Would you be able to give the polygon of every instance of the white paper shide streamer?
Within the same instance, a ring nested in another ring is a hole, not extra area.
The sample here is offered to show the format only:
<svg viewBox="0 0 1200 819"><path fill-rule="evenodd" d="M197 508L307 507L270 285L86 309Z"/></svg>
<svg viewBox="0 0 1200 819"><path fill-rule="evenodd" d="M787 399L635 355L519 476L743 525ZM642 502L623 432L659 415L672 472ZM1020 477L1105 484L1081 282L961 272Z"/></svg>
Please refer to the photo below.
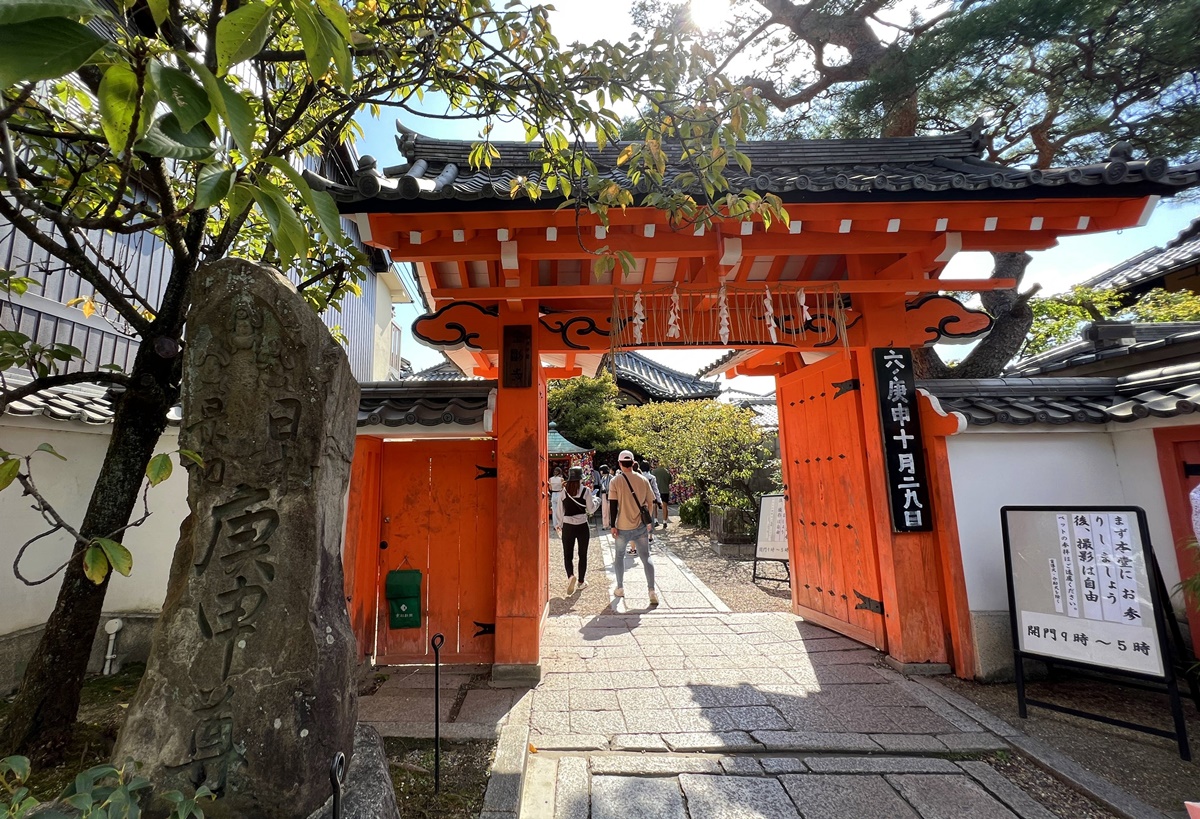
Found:
<svg viewBox="0 0 1200 819"><path fill-rule="evenodd" d="M681 336L680 325L680 298L677 286L672 292L671 301L667 324L666 337L670 339L678 338Z"/></svg>
<svg viewBox="0 0 1200 819"><path fill-rule="evenodd" d="M641 293L639 290L634 298L633 322L634 342L638 345L643 344L643 330L645 323L645 312Z"/></svg>
<svg viewBox="0 0 1200 819"><path fill-rule="evenodd" d="M768 286L765 290L764 302L764 317L771 342L778 343L778 333L776 325L772 294Z"/></svg>
<svg viewBox="0 0 1200 819"><path fill-rule="evenodd" d="M730 314L727 299L726 287L723 283L719 289L718 298L718 334L720 339L723 344L728 344L730 336Z"/></svg>

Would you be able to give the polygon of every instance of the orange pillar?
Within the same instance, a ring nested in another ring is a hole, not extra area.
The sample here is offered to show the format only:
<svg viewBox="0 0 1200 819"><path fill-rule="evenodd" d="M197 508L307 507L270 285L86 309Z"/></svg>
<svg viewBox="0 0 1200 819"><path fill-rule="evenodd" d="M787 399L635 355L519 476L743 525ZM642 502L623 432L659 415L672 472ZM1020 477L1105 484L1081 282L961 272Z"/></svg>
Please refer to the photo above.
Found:
<svg viewBox="0 0 1200 819"><path fill-rule="evenodd" d="M940 562L934 533L897 533L893 531L889 509L887 478L882 447L882 430L871 348L889 346L906 337L903 300L894 296L861 296L866 347L853 350L855 369L861 385L863 434L868 464L868 489L872 506L889 657L898 664L947 663L949 659L947 630L942 607L943 589L938 570Z"/></svg>
<svg viewBox="0 0 1200 819"><path fill-rule="evenodd" d="M540 681L540 640L548 605L548 460L546 382L540 365L537 344L537 319L533 306L526 306L521 313L505 304L500 305L501 344L496 405L497 499L496 625L493 684L520 686Z"/></svg>

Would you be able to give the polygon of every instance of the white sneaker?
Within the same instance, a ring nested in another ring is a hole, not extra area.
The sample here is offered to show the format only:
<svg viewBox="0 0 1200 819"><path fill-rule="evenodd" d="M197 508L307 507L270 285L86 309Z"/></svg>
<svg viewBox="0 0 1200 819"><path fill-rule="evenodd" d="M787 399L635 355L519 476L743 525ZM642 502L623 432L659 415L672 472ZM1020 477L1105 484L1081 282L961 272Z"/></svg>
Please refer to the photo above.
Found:
<svg viewBox="0 0 1200 819"><path fill-rule="evenodd" d="M617 587L614 592L614 596L618 598L624 597L624 591L623 587Z"/></svg>
<svg viewBox="0 0 1200 819"><path fill-rule="evenodd" d="M649 601L650 605L654 606L659 604L659 599L657 593L654 591L649 591Z"/></svg>
<svg viewBox="0 0 1200 819"><path fill-rule="evenodd" d="M569 596L575 592L577 584L577 580L575 576L571 576L568 581L566 595Z"/></svg>
<svg viewBox="0 0 1200 819"><path fill-rule="evenodd" d="M584 589L588 588L589 584L585 581L581 581L578 585L577 589L581 591Z"/></svg>

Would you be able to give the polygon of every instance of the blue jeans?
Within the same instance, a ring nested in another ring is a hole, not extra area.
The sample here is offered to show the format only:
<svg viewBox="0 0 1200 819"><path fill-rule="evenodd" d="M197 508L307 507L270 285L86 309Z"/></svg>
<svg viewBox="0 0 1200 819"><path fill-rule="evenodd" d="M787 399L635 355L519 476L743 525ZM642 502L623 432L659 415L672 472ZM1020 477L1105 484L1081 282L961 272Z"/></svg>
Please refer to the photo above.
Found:
<svg viewBox="0 0 1200 819"><path fill-rule="evenodd" d="M639 525L635 530L618 530L615 542L614 568L616 576L616 583L618 588L623 588L624 564L626 556L627 546L632 542L635 546L643 564L646 578L648 591L654 591L655 587L654 582L655 570L651 561L647 527Z"/></svg>

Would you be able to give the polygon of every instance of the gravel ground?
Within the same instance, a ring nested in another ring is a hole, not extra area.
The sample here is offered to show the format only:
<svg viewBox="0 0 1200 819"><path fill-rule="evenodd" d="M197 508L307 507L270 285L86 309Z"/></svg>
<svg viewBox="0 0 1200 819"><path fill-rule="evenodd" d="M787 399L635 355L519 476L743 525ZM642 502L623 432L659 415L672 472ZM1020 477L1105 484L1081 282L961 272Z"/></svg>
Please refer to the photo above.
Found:
<svg viewBox="0 0 1200 819"><path fill-rule="evenodd" d="M949 678L938 678L947 687L983 707L1025 733L1045 741L1080 764L1162 811L1183 811L1183 801L1200 798L1200 765L1180 760L1175 741L1031 706L1024 721L1017 716L1015 684L984 684ZM1165 695L1074 676L1060 670L1051 679L1027 683L1027 696L1163 729L1171 729L1171 719ZM1200 717L1193 702L1185 699L1183 705L1193 757L1200 759Z"/></svg>
<svg viewBox="0 0 1200 819"><path fill-rule="evenodd" d="M991 766L1039 802L1050 812L1061 819L1118 819L1115 815L1052 776L1030 759L1018 753L996 754L985 760Z"/></svg>

